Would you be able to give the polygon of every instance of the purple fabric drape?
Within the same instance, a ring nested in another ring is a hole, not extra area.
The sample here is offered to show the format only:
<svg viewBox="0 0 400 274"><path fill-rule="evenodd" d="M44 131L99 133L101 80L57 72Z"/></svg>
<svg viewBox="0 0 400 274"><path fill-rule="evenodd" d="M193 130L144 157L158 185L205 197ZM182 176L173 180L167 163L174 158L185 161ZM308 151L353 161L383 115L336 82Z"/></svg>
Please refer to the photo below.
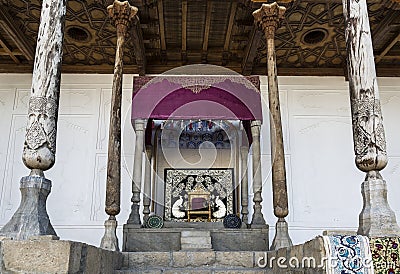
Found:
<svg viewBox="0 0 400 274"><path fill-rule="evenodd" d="M214 78L210 80L210 76L185 76L195 78L193 83L200 83L196 87L190 86L180 83L175 79L171 80L167 77L157 79L155 78L142 76L134 78L134 90L132 102L132 120L140 118L145 119L200 119L241 120L262 120L261 96L259 90L259 77L253 76L247 84L244 79L232 78L225 76L219 80ZM186 79L185 83L189 82L193 79Z"/></svg>

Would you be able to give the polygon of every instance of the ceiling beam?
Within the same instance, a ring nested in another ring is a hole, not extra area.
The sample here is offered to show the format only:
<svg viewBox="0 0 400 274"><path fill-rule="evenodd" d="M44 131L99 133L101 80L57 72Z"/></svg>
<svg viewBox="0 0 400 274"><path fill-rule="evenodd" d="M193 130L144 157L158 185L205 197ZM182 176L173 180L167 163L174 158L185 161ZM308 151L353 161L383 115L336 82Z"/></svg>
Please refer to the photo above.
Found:
<svg viewBox="0 0 400 274"><path fill-rule="evenodd" d="M318 0L320 1L316 0L286 0L284 1L276 1L280 4L284 4L292 2L297 2L314 3L338 3L342 4L342 0ZM259 3L264 2L262 3L266 3L269 1L265 0L251 0L251 2ZM368 0L368 3L382 3L382 0Z"/></svg>
<svg viewBox="0 0 400 274"><path fill-rule="evenodd" d="M135 23L132 29L132 36L133 40L134 52L136 60L136 63L138 67L138 74L142 76L146 74L146 61L145 48L144 44L142 31L139 18L136 14L136 18Z"/></svg>
<svg viewBox="0 0 400 274"><path fill-rule="evenodd" d="M227 29L226 34L224 46L224 50L222 64L224 66L228 63L229 57L229 49L234 21L236 13L237 7L237 2L233 2L231 5L229 20Z"/></svg>
<svg viewBox="0 0 400 274"><path fill-rule="evenodd" d="M343 76L343 68L337 68L282 68L278 66L278 70L279 76ZM63 73L88 73L111 74L113 73L113 65L93 65L89 66L81 65L73 65L63 64ZM33 66L24 64L4 64L0 64L0 73L32 73ZM161 64L147 65L147 74L159 74L171 69L175 68L180 65L180 61L176 62L169 62L168 65L159 65ZM377 66L377 77L400 77L400 70L395 67L381 67ZM134 65L124 65L124 74L133 74L137 73L138 68ZM254 67L253 74L265 75L265 66ZM236 63L226 67L240 73L241 69L241 65Z"/></svg>
<svg viewBox="0 0 400 274"><path fill-rule="evenodd" d="M205 26L204 31L204 35L202 49L202 63L207 63L207 55L208 45L210 30L211 23L212 9L212 2L213 1L209 0L207 2L207 10Z"/></svg>
<svg viewBox="0 0 400 274"><path fill-rule="evenodd" d="M0 26L7 34L10 38L15 44L18 49L22 52L24 56L27 60L32 61L35 55L33 46L26 40L26 36L20 29L17 22L11 17L3 6L0 10Z"/></svg>
<svg viewBox="0 0 400 274"><path fill-rule="evenodd" d="M0 37L0 45L4 50L10 57L15 63L20 64L20 62L17 57L13 54L12 50L7 46L5 40Z"/></svg>
<svg viewBox="0 0 400 274"><path fill-rule="evenodd" d="M263 36L262 32L258 30L258 28L254 25L249 37L248 42L242 62L242 72L240 72L244 75L249 75L252 73L254 62L254 60L257 54L257 49Z"/></svg>
<svg viewBox="0 0 400 274"><path fill-rule="evenodd" d="M381 21L377 27L373 30L372 34L373 42L385 41L385 37L391 30L394 21L400 17L400 11L393 11L389 13L381 20Z"/></svg>
<svg viewBox="0 0 400 274"><path fill-rule="evenodd" d="M400 56L391 56L387 55L385 56L381 59L388 60L400 60Z"/></svg>
<svg viewBox="0 0 400 274"><path fill-rule="evenodd" d="M13 50L11 53L15 56L21 56L24 54L19 50ZM6 50L2 49L0 49L0 55L3 56L8 56L9 54Z"/></svg>
<svg viewBox="0 0 400 274"><path fill-rule="evenodd" d="M158 12L159 26L160 38L161 54L161 58L165 64L166 62L166 46L165 27L164 15L163 4L163 0L158 0L157 5Z"/></svg>
<svg viewBox="0 0 400 274"><path fill-rule="evenodd" d="M382 52L379 56L376 57L375 62L375 63L379 63L382 59L390 50L396 43L400 41L400 32L390 43Z"/></svg>
<svg viewBox="0 0 400 274"><path fill-rule="evenodd" d="M182 63L185 64L187 63L187 52L186 54L187 48L187 13L188 9L187 4L187 0L183 0L182 3L182 23L181 21L182 28L181 41L182 55Z"/></svg>

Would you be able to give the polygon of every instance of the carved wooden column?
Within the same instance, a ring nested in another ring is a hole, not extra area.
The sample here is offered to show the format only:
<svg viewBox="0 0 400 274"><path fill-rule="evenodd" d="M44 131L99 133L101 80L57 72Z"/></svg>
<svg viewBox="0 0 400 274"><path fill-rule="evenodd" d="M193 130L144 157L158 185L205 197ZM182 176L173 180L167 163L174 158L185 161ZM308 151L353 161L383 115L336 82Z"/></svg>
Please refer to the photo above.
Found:
<svg viewBox="0 0 400 274"><path fill-rule="evenodd" d="M241 204L242 224L244 228L246 228L248 223L248 212L249 214L248 207L248 161L247 163L248 157L249 147L247 146L242 146L241 149Z"/></svg>
<svg viewBox="0 0 400 274"><path fill-rule="evenodd" d="M144 184L143 199L143 207L144 205L143 212L143 219L144 223L145 223L150 213L151 193L151 182L152 168L151 164L152 154L152 146L147 144L146 149L145 170Z"/></svg>
<svg viewBox="0 0 400 274"><path fill-rule="evenodd" d="M43 0L38 35L28 113L28 119L23 154L23 163L31 170L30 175L22 178L20 182L21 200L19 207L10 220L1 230L0 234L14 239L23 240L32 236L45 235L56 235L46 211L46 201L51 189L51 181L45 178L43 171L50 169L55 163L57 124L61 74L62 54L66 6L66 0Z"/></svg>
<svg viewBox="0 0 400 274"><path fill-rule="evenodd" d="M145 120L139 119L134 121L134 128L136 136L135 146L134 161L133 173L132 192L133 194L131 199L132 203L131 208L131 212L128 219L127 224L139 227L141 226L141 222L139 213L140 195L142 175L142 159L144 143Z"/></svg>
<svg viewBox="0 0 400 274"><path fill-rule="evenodd" d="M101 241L101 247L107 249L115 251L119 251L118 240L116 234L117 222L115 216L120 213L120 196L121 174L121 113L122 91L123 67L123 54L125 39L128 32L128 28L132 20L137 13L138 9L129 5L128 1L122 2L118 1L114 1L113 5L108 6L107 10L110 18L113 22L117 30L117 42L112 92L109 132L108 154L107 173L105 212L109 215L109 219L105 223L105 233Z"/></svg>
<svg viewBox="0 0 400 274"><path fill-rule="evenodd" d="M255 11L253 14L256 23L265 35L267 43L268 87L270 118L271 145L272 167L272 177L273 195L274 213L278 220L276 227L276 233L271 248L273 250L293 245L288 232L288 226L284 218L288 215L288 199L286 181L285 160L283 138L281 118L279 96L276 61L275 46L275 32L284 16L286 8L280 6L275 2L271 4L263 4L261 8Z"/></svg>
<svg viewBox="0 0 400 274"><path fill-rule="evenodd" d="M261 227L265 227L266 223L262 213L262 208L261 204L262 200L262 187L261 164L261 156L260 139L261 121L256 120L251 122L252 145L253 175L253 191L254 195L253 199L254 205L253 204L254 211L251 226L253 228Z"/></svg>
<svg viewBox="0 0 400 274"><path fill-rule="evenodd" d="M388 204L386 183L383 179L379 171L383 169L387 164L386 142L385 138L375 67L372 42L366 0L343 0L343 5L345 21L345 31L347 50L347 61L351 107L355 156L356 167L367 174L362 184L363 208L359 216L359 223L358 234L370 236L383 236L400 235L400 230L394 213Z"/></svg>

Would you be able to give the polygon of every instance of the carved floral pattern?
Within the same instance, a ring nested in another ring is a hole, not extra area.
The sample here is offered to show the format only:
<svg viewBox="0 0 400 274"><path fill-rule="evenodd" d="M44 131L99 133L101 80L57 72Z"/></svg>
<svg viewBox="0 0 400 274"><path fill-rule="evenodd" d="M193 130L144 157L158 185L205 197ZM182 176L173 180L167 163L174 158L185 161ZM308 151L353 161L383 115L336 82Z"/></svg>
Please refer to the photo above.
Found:
<svg viewBox="0 0 400 274"><path fill-rule="evenodd" d="M26 145L31 149L36 149L43 145L46 141L46 135L42 127L38 121L35 121L32 125L27 131L26 138Z"/></svg>
<svg viewBox="0 0 400 274"><path fill-rule="evenodd" d="M40 97L31 97L29 102L28 115L32 121L28 126L26 136L26 141L25 143L28 149L36 150L47 142L49 148L55 155L56 145L56 133L57 131L55 123L56 119L57 119L58 105L56 100L52 98Z"/></svg>
<svg viewBox="0 0 400 274"><path fill-rule="evenodd" d="M362 262L372 261L371 255L369 252L369 242L367 237L359 235L353 236L333 235L323 237L324 244L328 259L326 265L327 269L327 273L345 273L370 274L374 272Z"/></svg>

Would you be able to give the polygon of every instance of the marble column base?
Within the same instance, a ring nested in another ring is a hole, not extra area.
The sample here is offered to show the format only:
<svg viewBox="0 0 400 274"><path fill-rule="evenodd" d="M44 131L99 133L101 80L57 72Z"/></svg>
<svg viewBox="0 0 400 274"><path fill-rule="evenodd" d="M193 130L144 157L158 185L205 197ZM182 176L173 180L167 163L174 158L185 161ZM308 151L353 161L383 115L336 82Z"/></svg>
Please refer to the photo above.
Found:
<svg viewBox="0 0 400 274"><path fill-rule="evenodd" d="M246 229L249 228L248 220L244 220L243 218L241 226L242 229Z"/></svg>
<svg viewBox="0 0 400 274"><path fill-rule="evenodd" d="M293 244L290 238L288 230L288 225L284 218L279 218L277 222L275 228L276 226L275 236L271 245L270 250L277 250L280 248L292 246Z"/></svg>
<svg viewBox="0 0 400 274"><path fill-rule="evenodd" d="M139 204L135 203L134 202L131 206L131 212L127 221L127 224L136 225L141 226L141 223L139 211Z"/></svg>
<svg viewBox="0 0 400 274"><path fill-rule="evenodd" d="M261 208L261 206L254 205L254 211L251 223L251 228L265 228L267 225L262 213Z"/></svg>
<svg viewBox="0 0 400 274"><path fill-rule="evenodd" d="M397 223L395 214L390 207L388 203L386 182L379 176L370 178L367 174L366 182L365 180L362 185L363 208L359 216L359 223L358 234L370 237L379 237L400 236L400 229Z"/></svg>
<svg viewBox="0 0 400 274"><path fill-rule="evenodd" d="M16 211L9 222L0 230L0 235L8 237L17 240L26 240L33 236L48 235L52 235L57 236L55 231L52 226L46 209L46 204L47 198L51 190L51 181L43 177L37 176L27 176L22 178L20 182L21 200L19 208Z"/></svg>
<svg viewBox="0 0 400 274"><path fill-rule="evenodd" d="M116 233L117 225L117 221L114 219L107 219L104 224L105 228L105 232L103 237L101 241L100 247L107 250L114 251L119 251L119 246L118 239Z"/></svg>

